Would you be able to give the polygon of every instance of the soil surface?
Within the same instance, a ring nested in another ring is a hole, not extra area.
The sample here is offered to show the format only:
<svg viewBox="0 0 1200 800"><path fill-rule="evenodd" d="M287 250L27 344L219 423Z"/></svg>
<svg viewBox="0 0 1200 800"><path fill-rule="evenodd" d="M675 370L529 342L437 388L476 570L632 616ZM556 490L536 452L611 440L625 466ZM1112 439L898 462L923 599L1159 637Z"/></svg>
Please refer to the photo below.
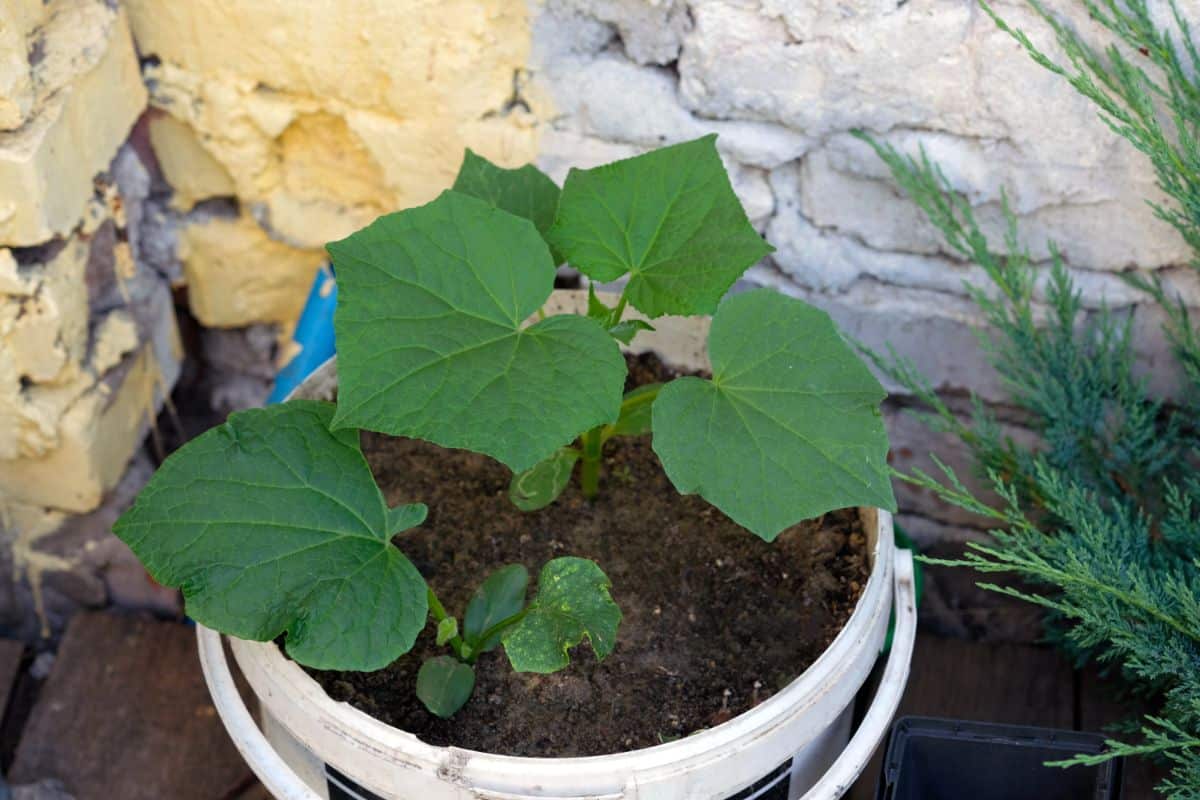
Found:
<svg viewBox="0 0 1200 800"><path fill-rule="evenodd" d="M599 500L590 503L580 496L576 480L551 507L527 514L516 509L507 499L510 471L490 458L410 440L364 433L363 449L389 504L423 501L430 507L427 523L396 540L453 614L460 616L477 584L497 567L517 561L525 564L534 580L546 560L568 554L595 559L613 582L612 596L624 612L615 651L598 664L586 641L572 651L572 665L553 676L514 673L500 648L479 658L474 696L450 721L429 714L414 694L416 674L425 657L447 651L435 646L429 625L412 651L384 670L371 673L309 671L331 696L435 745L452 745L499 754L560 757L597 755L650 746L719 724L765 700L809 666L840 631L852 611L868 575L866 540L855 510L834 512L786 531L772 544L765 543L696 496L679 496L663 472L648 437L613 439L607 446ZM631 386L674 377L654 356L629 357Z"/></svg>

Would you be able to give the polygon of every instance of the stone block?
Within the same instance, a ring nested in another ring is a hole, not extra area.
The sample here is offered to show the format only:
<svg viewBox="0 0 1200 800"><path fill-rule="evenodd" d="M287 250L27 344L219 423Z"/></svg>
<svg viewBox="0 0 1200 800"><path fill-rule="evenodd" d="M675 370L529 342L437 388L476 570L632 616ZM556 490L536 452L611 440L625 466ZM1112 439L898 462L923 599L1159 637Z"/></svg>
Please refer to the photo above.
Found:
<svg viewBox="0 0 1200 800"><path fill-rule="evenodd" d="M20 380L36 383L63 383L77 376L88 344L88 294L84 276L91 248L87 236L81 234L45 251L49 257L44 263L25 263L13 292L0 294L0 362L9 362L0 368L0 372L13 374ZM10 251L5 250L9 262L17 263Z"/></svg>
<svg viewBox="0 0 1200 800"><path fill-rule="evenodd" d="M559 13L566 11L588 17L616 28L626 53L633 61L643 65L668 65L678 58L684 35L692 28L688 5L680 0L558 0L547 5Z"/></svg>
<svg viewBox="0 0 1200 800"><path fill-rule="evenodd" d="M73 230L80 223L93 192L93 177L108 166L146 103L146 93L127 26L122 19L113 25L107 45L95 66L46 100L18 130L0 133L0 244L23 246L36 245Z"/></svg>
<svg viewBox="0 0 1200 800"><path fill-rule="evenodd" d="M920 132L878 137L917 157L921 146L945 173L953 188L969 197L982 228L998 246L1003 242L1006 223L1001 210L1001 194L1006 193L1019 222L1021 242L1038 262L1051 259L1050 242L1055 242L1068 264L1089 270L1118 271L1134 266L1153 268L1180 263L1189 257L1185 242L1157 217L1146 201L1167 202L1141 158L1121 148L1104 160L1061 163L1007 141L982 140L941 133ZM802 212L814 225L860 241L875 250L923 254L946 254L941 237L916 205L900 194L886 167L870 147L849 135L832 136L826 146L806 154L800 179Z"/></svg>
<svg viewBox="0 0 1200 800"><path fill-rule="evenodd" d="M191 311L202 324L214 327L239 327L259 322L292 323L303 306L318 267L328 258L322 250L300 250L274 240L248 215L233 217L204 217L187 223L180 233L180 257L183 263Z"/></svg>
<svg viewBox="0 0 1200 800"><path fill-rule="evenodd" d="M0 9L0 130L14 130L22 126L52 95L68 86L97 65L105 53L118 20L117 7L103 0L13 0Z"/></svg>
<svg viewBox="0 0 1200 800"><path fill-rule="evenodd" d="M237 198L275 238L298 248L314 249L346 236L387 212L428 202L452 183L466 146L499 163L515 166L534 160L541 128L522 102L498 110L482 107L469 114L455 114L448 108L414 109L402 116L357 107L326 97L319 98L273 90L239 75L193 73L165 63L147 70L153 104L192 129L210 155L232 176Z"/></svg>
<svg viewBox="0 0 1200 800"><path fill-rule="evenodd" d="M173 301L166 280L148 267L138 269L111 216L94 228L86 223L73 237L23 254L17 289L29 292L0 295L0 339L0 471L0 505L17 504L83 513L99 504L104 493L116 483L177 376L182 353L175 322Z"/></svg>
<svg viewBox="0 0 1200 800"><path fill-rule="evenodd" d="M127 357L100 382L82 392L64 411L55 428L55 445L39 457L0 460L0 492L7 501L54 508L77 513L91 510L99 504L105 492L118 481L135 449L139 446L170 384L150 345L145 345ZM173 316L166 324L174 325Z"/></svg>
<svg viewBox="0 0 1200 800"><path fill-rule="evenodd" d="M1148 162L1098 120L1095 108L1057 77L1032 63L986 16L950 0L897 6L864 0L797 5L778 2L757 5L715 0L695 6L696 27L686 38L679 64L681 104L704 118L771 120L826 143L830 151L808 167L805 214L813 223L885 251L930 252L938 249L926 226L906 224L912 214L887 186L876 183L886 170L873 153L845 133L859 127L898 142L925 142L957 187L982 206L982 216L995 219L1001 186L1009 188L1035 253L1046 254L1046 239L1057 240L1073 265L1093 269L1151 268L1180 263L1189 256L1181 239L1153 216L1143 199L1160 199ZM1056 52L1045 26L1024 5L1003 3L998 10L1011 24L1027 29L1039 45ZM1084 17L1079 23L1086 36L1104 42L1108 37ZM1050 9L1079 16L1073 3L1054 2ZM863 213L882 204L890 209L884 214ZM1046 103L1029 103L1029 97L1054 98Z"/></svg>
<svg viewBox="0 0 1200 800"><path fill-rule="evenodd" d="M156 157L166 179L173 189L172 206L183 211L188 211L199 201L215 197L229 196L235 193L234 181L225 168L206 150L193 130L170 115L160 112L152 115L149 124L149 135Z"/></svg>
<svg viewBox="0 0 1200 800"><path fill-rule="evenodd" d="M0 130L10 130L21 125L33 107L34 90L29 59L29 40L34 30L44 17L45 10L40 0L14 0L0 7Z"/></svg>
<svg viewBox="0 0 1200 800"><path fill-rule="evenodd" d="M524 0L353 0L334 4L316 3L298 4L284 0L244 3L227 0L130 0L126 3L141 52L202 75L234 74L269 91L318 98L409 120L432 116L462 121L501 109L512 96L514 73L525 67L530 44L529 10Z"/></svg>
<svg viewBox="0 0 1200 800"><path fill-rule="evenodd" d="M616 53L606 52L596 55L563 54L544 48L537 53L538 89L550 98L555 114L554 128L567 129L604 141L635 144L645 149L693 139L714 132L719 135L717 146L731 162L770 170L800 157L812 147L812 140L779 124L758 121L712 119L695 116L681 104L676 75L665 69L641 67ZM551 145L543 141L543 152ZM555 134L547 132L547 140Z"/></svg>

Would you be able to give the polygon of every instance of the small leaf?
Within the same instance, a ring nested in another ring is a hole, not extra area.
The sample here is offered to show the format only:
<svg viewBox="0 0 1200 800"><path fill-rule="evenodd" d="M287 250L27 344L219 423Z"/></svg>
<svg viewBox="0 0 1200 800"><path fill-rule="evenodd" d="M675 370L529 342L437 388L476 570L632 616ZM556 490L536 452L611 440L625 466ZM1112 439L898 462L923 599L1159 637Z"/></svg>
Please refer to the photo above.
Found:
<svg viewBox="0 0 1200 800"><path fill-rule="evenodd" d="M606 439L616 435L631 436L638 436L652 431L652 411L654 402L663 385L662 383L652 383L635 388L626 394L622 403L620 415L616 423L607 428L604 435Z"/></svg>
<svg viewBox="0 0 1200 800"><path fill-rule="evenodd" d="M682 493L698 493L745 528L770 542L786 527L831 510L859 505L896 509L886 461L888 441L878 405L887 394L843 339L827 313L767 289L727 297L713 321L708 346L714 375L711 381L693 377L680 378L663 387L653 405L653 446L669 478Z"/></svg>
<svg viewBox="0 0 1200 800"><path fill-rule="evenodd" d="M744 271L772 250L754 230L732 188L715 145L715 134L588 170L571 169L562 191L556 219L545 238L575 267L596 281L610 282L630 273L625 293L632 305L648 316L711 314L726 291Z"/></svg>
<svg viewBox="0 0 1200 800"><path fill-rule="evenodd" d="M114 529L160 584L182 588L188 615L211 628L246 640L269 641L287 631L286 650L297 662L320 669L373 670L382 668L410 649L425 624L428 611L426 583L411 563L390 541L394 533L424 518L424 505L388 509L359 448L357 431L329 432L333 405L311 401L295 401L232 414L226 423L197 437L167 459Z"/></svg>
<svg viewBox="0 0 1200 800"><path fill-rule="evenodd" d="M424 504L408 504L389 509L387 520L387 528L393 535L418 526L424 522L427 516L428 510Z"/></svg>
<svg viewBox="0 0 1200 800"><path fill-rule="evenodd" d="M631 342L638 332L645 331L654 331L655 329L651 324L643 320L637 319L630 319L618 323L609 328L609 334L615 339L627 345Z"/></svg>
<svg viewBox="0 0 1200 800"><path fill-rule="evenodd" d="M506 653L514 669L521 672L551 673L563 668L569 663L568 650L587 637L598 660L603 660L613 649L622 612L608 594L611 582L594 561L573 557L563 557L548 561L539 575L538 591L526 614L518 623L507 629L502 637Z"/></svg>
<svg viewBox="0 0 1200 800"><path fill-rule="evenodd" d="M472 693L475 683L475 674L472 667L450 656L443 655L427 659L422 665L417 675L416 694L429 711L440 718L449 718L465 705Z"/></svg>
<svg viewBox="0 0 1200 800"><path fill-rule="evenodd" d="M533 511L547 506L557 498L569 483L574 465L579 457L579 452L573 448L562 448L549 458L540 462L524 472L514 474L510 482L509 495L510 499L517 508L523 511Z"/></svg>
<svg viewBox="0 0 1200 800"><path fill-rule="evenodd" d="M522 564L512 564L501 568L493 573L480 585L469 603L464 616L464 633L468 643L478 652L489 652L500 643L500 634L490 635L485 643L477 641L482 634L497 624L519 613L525 606L525 599L529 578L528 570Z"/></svg>
<svg viewBox="0 0 1200 800"><path fill-rule="evenodd" d="M523 328L524 321L542 306L552 290L555 270L546 246L530 222L457 192L446 192L428 205L384 216L347 239L327 245L338 273L339 293L335 322L338 351L339 393L335 427L358 427L488 454L518 472L531 467L577 437L581 431L616 420L626 368L618 346L596 321L577 315L557 315Z"/></svg>
<svg viewBox="0 0 1200 800"><path fill-rule="evenodd" d="M605 327L613 338L627 345L631 342L638 332L655 330L651 324L643 320L635 319L621 321L616 308L610 308L599 299L595 292L594 284L589 284L588 305L587 316L598 321L601 325Z"/></svg>
<svg viewBox="0 0 1200 800"><path fill-rule="evenodd" d="M440 621L437 626L436 633L436 644L441 647L456 637L459 633L458 619L454 617L447 617Z"/></svg>
<svg viewBox="0 0 1200 800"><path fill-rule="evenodd" d="M598 321L606 328L612 324L612 316L614 309L607 306L604 302L600 300L596 293L594 284L589 283L588 290L588 305L587 316Z"/></svg>
<svg viewBox="0 0 1200 800"><path fill-rule="evenodd" d="M554 181L534 166L527 165L514 169L501 168L467 148L452 190L475 197L517 216L530 220L541 235L545 235L553 223L561 190ZM564 259L554 252L555 264L561 264Z"/></svg>

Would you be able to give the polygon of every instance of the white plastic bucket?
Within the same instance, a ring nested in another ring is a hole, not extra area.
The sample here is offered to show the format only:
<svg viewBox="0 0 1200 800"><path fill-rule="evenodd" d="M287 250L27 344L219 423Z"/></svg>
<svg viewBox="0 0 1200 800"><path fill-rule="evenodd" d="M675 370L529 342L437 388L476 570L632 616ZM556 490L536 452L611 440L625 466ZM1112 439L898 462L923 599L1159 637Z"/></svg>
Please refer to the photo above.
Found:
<svg viewBox="0 0 1200 800"><path fill-rule="evenodd" d="M857 777L886 732L906 683L916 628L916 612L910 553L895 549L890 514L874 509L862 509L873 569L850 620L820 658L783 690L754 708L718 726L672 742L640 750L586 758L529 758L494 755L452 747L434 747L331 698L298 666L285 658L274 644L231 640L233 654L260 703L262 726L256 725L236 690L218 634L199 627L200 656L215 704L234 742L256 774L276 797L295 800L337 797L394 800L569 800L685 800L775 797L810 800L840 798ZM694 318L656 319L657 332L640 334L637 350L652 349L668 362L688 369L707 368L705 348L708 321ZM851 739L850 730L854 701L875 662L894 608L896 621L894 642L876 698ZM337 382L333 362L325 365L297 390L297 396L329 399ZM549 313L584 308L586 294L556 291L546 307Z"/></svg>

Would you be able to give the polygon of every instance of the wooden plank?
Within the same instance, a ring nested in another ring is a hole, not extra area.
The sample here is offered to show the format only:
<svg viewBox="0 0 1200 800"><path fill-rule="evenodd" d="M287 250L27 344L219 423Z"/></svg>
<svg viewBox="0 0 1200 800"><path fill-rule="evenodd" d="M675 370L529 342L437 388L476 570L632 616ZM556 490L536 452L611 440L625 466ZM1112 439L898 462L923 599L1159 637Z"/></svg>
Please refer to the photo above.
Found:
<svg viewBox="0 0 1200 800"><path fill-rule="evenodd" d="M25 649L24 642L8 639L0 639L0 720L8 712L8 706L17 678L20 673Z"/></svg>
<svg viewBox="0 0 1200 800"><path fill-rule="evenodd" d="M52 674L43 687L20 742L10 779L14 784L58 777L77 800L162 800L210 800L229 796L245 785L249 771L228 738L209 699L198 662L194 629L185 625L111 613L95 612L76 615L64 636Z"/></svg>
<svg viewBox="0 0 1200 800"><path fill-rule="evenodd" d="M1070 664L1052 648L1022 644L973 642L920 633L917 639L910 676L897 716L916 715L1071 729L1074 722L1074 679ZM874 797L885 745L881 745L867 769L848 795L851 800L869 800Z"/></svg>
<svg viewBox="0 0 1200 800"><path fill-rule="evenodd" d="M1105 734L1118 739L1129 739L1125 734L1114 734L1104 729L1115 723L1136 720L1152 709L1136 699L1118 700L1119 685L1116 681L1103 679L1093 665L1080 672L1079 713L1079 728L1083 731ZM1124 798L1151 798L1156 796L1153 789L1167 774L1168 770L1146 759L1126 759L1124 767Z"/></svg>
<svg viewBox="0 0 1200 800"><path fill-rule="evenodd" d="M1071 666L1056 650L1042 646L1006 643L990 644L943 638L922 634L918 638L911 674L899 713L956 718L1001 723L1072 729L1074 721L1074 682Z"/></svg>
<svg viewBox="0 0 1200 800"><path fill-rule="evenodd" d="M6 773L11 766L20 739L20 735L33 704L38 683L24 668L25 644L20 641L4 639L0 641L0 772Z"/></svg>
<svg viewBox="0 0 1200 800"><path fill-rule="evenodd" d="M273 800L272 796L261 783L256 781L246 789L230 797L229 800Z"/></svg>

